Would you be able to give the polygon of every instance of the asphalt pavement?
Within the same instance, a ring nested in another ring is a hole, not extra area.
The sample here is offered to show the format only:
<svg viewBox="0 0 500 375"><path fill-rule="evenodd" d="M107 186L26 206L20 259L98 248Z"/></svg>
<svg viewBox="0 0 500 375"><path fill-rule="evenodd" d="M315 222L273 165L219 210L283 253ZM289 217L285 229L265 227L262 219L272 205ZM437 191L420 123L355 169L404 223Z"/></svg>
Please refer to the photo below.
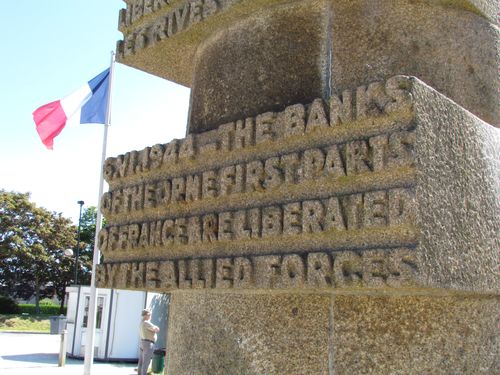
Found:
<svg viewBox="0 0 500 375"><path fill-rule="evenodd" d="M0 332L0 374L7 375L83 375L84 371L84 367L83 360L73 359L67 358L65 366L61 367L58 366L60 339L60 335L40 334L32 333ZM126 363L116 363L94 362L91 371L91 375L138 375L135 371L136 364Z"/></svg>

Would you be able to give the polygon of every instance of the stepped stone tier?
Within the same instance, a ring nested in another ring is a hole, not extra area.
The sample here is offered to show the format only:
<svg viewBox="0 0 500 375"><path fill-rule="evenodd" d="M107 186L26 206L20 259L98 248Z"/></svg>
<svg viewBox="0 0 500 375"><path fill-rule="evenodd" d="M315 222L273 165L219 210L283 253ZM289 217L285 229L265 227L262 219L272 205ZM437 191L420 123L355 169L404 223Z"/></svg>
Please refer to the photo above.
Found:
<svg viewBox="0 0 500 375"><path fill-rule="evenodd" d="M118 19L124 38L117 44L118 61L192 88L187 137L108 158L103 170L110 189L102 198L102 209L108 223L98 236L104 261L97 269L98 286L171 293L166 374L489 374L500 373L498 324L500 320L500 146L499 1L267 0L128 0Z"/></svg>

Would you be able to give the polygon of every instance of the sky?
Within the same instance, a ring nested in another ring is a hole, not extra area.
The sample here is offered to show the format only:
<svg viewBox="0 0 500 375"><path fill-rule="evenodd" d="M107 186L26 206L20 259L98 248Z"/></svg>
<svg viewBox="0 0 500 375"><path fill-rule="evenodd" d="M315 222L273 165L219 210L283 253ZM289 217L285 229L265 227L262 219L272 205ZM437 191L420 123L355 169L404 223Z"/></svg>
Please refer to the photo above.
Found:
<svg viewBox="0 0 500 375"><path fill-rule="evenodd" d="M40 206L69 218L77 225L79 213L77 201L84 200L84 207L97 206L102 153L103 125L95 124L80 125L77 118L71 120L54 142L54 150L47 150L38 137L31 113L41 105L60 99L76 90L109 66L111 54L122 35L117 29L119 9L126 7L122 0L18 0L4 2L0 16L0 30L3 37L0 55L0 155L1 164L0 189L31 194L31 201ZM115 68L112 96L111 124L108 135L107 158L185 136L190 92L188 88L118 63Z"/></svg>

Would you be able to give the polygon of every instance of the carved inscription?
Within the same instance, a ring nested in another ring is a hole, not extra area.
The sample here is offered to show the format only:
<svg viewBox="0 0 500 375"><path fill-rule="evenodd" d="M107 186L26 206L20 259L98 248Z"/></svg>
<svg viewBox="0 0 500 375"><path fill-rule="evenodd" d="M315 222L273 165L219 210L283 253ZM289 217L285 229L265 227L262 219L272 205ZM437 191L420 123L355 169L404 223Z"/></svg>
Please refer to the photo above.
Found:
<svg viewBox="0 0 500 375"><path fill-rule="evenodd" d="M119 41L117 47L117 53L122 57L127 56L147 47L152 46L161 41L171 37L187 29L196 24L225 9L238 0L187 0L171 6L173 7L168 13L158 16L145 24L142 24L131 31L127 31L123 41ZM119 14L119 29L125 31L127 28L139 23L140 20L149 14L158 12L163 8L171 5L175 1L171 0L129 0L126 9L122 9Z"/></svg>
<svg viewBox="0 0 500 375"><path fill-rule="evenodd" d="M152 248L161 249L162 254L169 254L169 247L181 245L211 243L222 241L234 241L263 238L278 238L282 236L312 233L315 234L334 230L339 231L413 224L414 206L413 199L414 193L409 189L389 189L391 190L374 191L320 200L319 199L234 211L226 211L196 216L182 217L116 226L108 226L99 232L99 248L105 253L134 251Z"/></svg>
<svg viewBox="0 0 500 375"><path fill-rule="evenodd" d="M98 243L106 261L98 270L101 285L115 288L168 290L196 288L307 288L382 287L412 285L418 276L418 267L412 251L418 240L415 224L415 155L416 130L414 125L409 77L397 76L383 82L376 82L325 100L317 99L307 105L294 104L278 112L270 112L220 125L214 130L106 159L103 173L111 188L102 196L102 210L109 224L99 232Z"/></svg>
<svg viewBox="0 0 500 375"><path fill-rule="evenodd" d="M181 140L174 140L167 144L158 144L139 151L133 151L117 157L108 158L105 163L104 174L106 181L111 185L118 180L132 177L139 174L152 173L198 160L202 164L206 152L217 150L220 154L235 152L249 152L253 149L262 151L262 147L282 150L281 154L285 154L287 148L295 150L306 140L311 144L338 144L344 171L348 174L360 169L382 168L384 162L391 163L390 159L398 159L403 163L409 159L405 154L414 142L414 135L410 135L405 132L392 134L390 138L374 136L363 142L339 143L340 136L348 138L359 138L358 134L350 136L343 134L361 120L370 123L370 119L398 113L397 128L404 130L410 126L409 120L402 115L411 110L410 77L396 76L384 82L376 82L366 86L361 86L352 91L347 90L340 96L333 96L326 102L318 98L308 105L297 104L289 106L283 112L268 112L252 117L220 125L217 131L191 135ZM295 161L286 159L280 161L284 168ZM331 150L329 155L330 159L335 157L335 150Z"/></svg>
<svg viewBox="0 0 500 375"><path fill-rule="evenodd" d="M172 0L126 0L127 5L126 9L121 9L119 13L119 28L121 29L129 26L141 19L144 16L159 11L163 7L170 4Z"/></svg>
<svg viewBox="0 0 500 375"><path fill-rule="evenodd" d="M392 133L374 136L369 138L321 148L315 148L268 158L264 160L255 160L240 164L234 164L193 174L176 176L111 190L103 195L102 206L104 215L117 215L174 205L184 202L190 202L245 193L262 192L282 188L286 185L299 185L322 178L333 180L348 176L354 176L362 173L382 171L391 167L413 166L413 147L415 136L414 131L400 131Z"/></svg>
<svg viewBox="0 0 500 375"><path fill-rule="evenodd" d="M316 252L312 253L200 259L183 259L167 261L148 261L104 264L97 267L97 286L102 287L124 289L141 289L170 291L178 289L253 289L352 288L359 287L376 288L414 286L418 283L419 273L418 261L413 250L405 248L395 249L376 249L359 252L350 251L336 252Z"/></svg>

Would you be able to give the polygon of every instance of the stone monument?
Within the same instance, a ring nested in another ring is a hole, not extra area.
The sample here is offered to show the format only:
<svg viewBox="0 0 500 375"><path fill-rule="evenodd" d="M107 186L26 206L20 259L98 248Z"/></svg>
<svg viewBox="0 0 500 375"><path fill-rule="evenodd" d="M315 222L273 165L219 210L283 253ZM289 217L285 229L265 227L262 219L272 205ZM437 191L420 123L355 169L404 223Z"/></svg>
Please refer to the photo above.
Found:
<svg viewBox="0 0 500 375"><path fill-rule="evenodd" d="M500 374L499 348L500 232L500 145L499 4L496 0L130 0L119 14L119 27L125 38L117 44L118 61L192 88L187 137L107 159L103 170L110 189L101 199L108 225L98 235L104 262L97 269L98 286L171 293L166 370L167 375L382 374Z"/></svg>

